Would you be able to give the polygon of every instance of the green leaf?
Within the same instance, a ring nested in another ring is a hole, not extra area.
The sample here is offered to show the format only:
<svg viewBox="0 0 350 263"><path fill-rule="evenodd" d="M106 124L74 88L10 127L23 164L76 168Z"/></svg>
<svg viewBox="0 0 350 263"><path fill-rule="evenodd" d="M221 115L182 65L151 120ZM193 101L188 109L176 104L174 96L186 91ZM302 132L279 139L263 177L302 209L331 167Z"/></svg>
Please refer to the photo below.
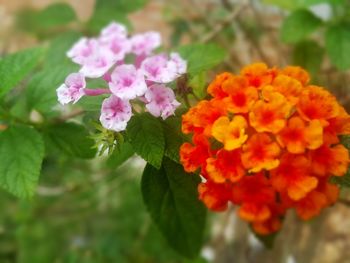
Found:
<svg viewBox="0 0 350 263"><path fill-rule="evenodd" d="M341 142L350 152L350 135L345 135L341 137Z"/></svg>
<svg viewBox="0 0 350 263"><path fill-rule="evenodd" d="M193 76L194 76L204 71L211 69L217 65L225 59L226 55L226 51L220 47L214 44L191 44L189 45L183 46L178 49L178 51L183 58L188 61L188 73Z"/></svg>
<svg viewBox="0 0 350 263"><path fill-rule="evenodd" d="M350 168L344 176L334 176L330 178L330 182L338 185L342 187L350 188Z"/></svg>
<svg viewBox="0 0 350 263"><path fill-rule="evenodd" d="M132 0L134 1L126 0L101 0L97 0L96 3L96 9L103 8L113 9L117 10L122 13L128 13L136 11L144 7L147 2L147 0Z"/></svg>
<svg viewBox="0 0 350 263"><path fill-rule="evenodd" d="M108 25L111 21L115 21L121 23L125 25L129 28L131 27L131 24L126 15L126 13L119 11L121 10L106 7L102 7L95 10L95 12L87 24L87 28L92 34L96 34L99 33L102 28Z"/></svg>
<svg viewBox="0 0 350 263"><path fill-rule="evenodd" d="M184 171L182 166L166 158L165 158L161 168L158 170L148 164L145 168L142 178L141 188L144 201L152 218L170 245L181 254L186 257L192 258L196 257L202 245L204 228L205 228L206 210L203 204L199 201L198 197L197 186L201 180L196 174L188 174Z"/></svg>
<svg viewBox="0 0 350 263"><path fill-rule="evenodd" d="M322 20L315 16L314 14L307 10L302 9L295 11L288 16L284 21L281 30L281 38L283 42L290 43L295 43L300 41L306 38L310 34L315 31L318 27L322 25Z"/></svg>
<svg viewBox="0 0 350 263"><path fill-rule="evenodd" d="M207 72L204 71L192 77L189 82L189 86L192 88L193 92L198 98L202 99L206 97L207 93L206 91L207 87Z"/></svg>
<svg viewBox="0 0 350 263"><path fill-rule="evenodd" d="M317 42L313 41L305 41L296 45L293 52L293 64L300 66L308 70L312 75L316 75L320 69L323 60L324 50Z"/></svg>
<svg viewBox="0 0 350 263"><path fill-rule="evenodd" d="M37 65L42 57L44 52L44 48L30 48L32 49L27 49L7 56L0 60L0 98L3 96L18 84L22 80L26 77L31 70Z"/></svg>
<svg viewBox="0 0 350 263"><path fill-rule="evenodd" d="M277 235L277 233L275 233L267 235L262 235L258 234L253 231L252 231L255 237L268 249L272 249L274 245L275 239Z"/></svg>
<svg viewBox="0 0 350 263"><path fill-rule="evenodd" d="M133 147L135 152L138 154L149 163L155 167L160 168L162 160L164 155L165 147L165 140L162 125L158 119L154 117L147 113L139 114L133 116L129 122L127 128L127 135Z"/></svg>
<svg viewBox="0 0 350 263"><path fill-rule="evenodd" d="M350 46L350 24L341 23L336 25L331 26L327 29L325 37L326 39L326 49L331 61L335 66L341 70L345 70L350 68L350 58L349 54Z"/></svg>
<svg viewBox="0 0 350 263"><path fill-rule="evenodd" d="M33 10L25 10L18 16L18 20L17 22L20 28L29 32L42 33L61 26L64 26L77 19L75 12L70 5L63 3L57 3L50 5L44 9L39 11Z"/></svg>
<svg viewBox="0 0 350 263"><path fill-rule="evenodd" d="M29 110L35 109L42 113L50 113L55 105L57 105L57 100L56 89L63 83L65 79L69 74L78 70L78 67L75 65L59 65L55 67L47 68L42 71L35 74L29 82L26 92Z"/></svg>
<svg viewBox="0 0 350 263"><path fill-rule="evenodd" d="M284 9L292 10L300 8L303 8L318 4L325 3L340 4L344 2L343 0L292 0L294 1L288 0L263 0L263 3L268 4L274 5Z"/></svg>
<svg viewBox="0 0 350 263"><path fill-rule="evenodd" d="M165 156L178 163L180 162L179 150L181 145L186 141L186 139L182 133L181 130L181 118L175 117L170 117L162 123L164 131L165 138L166 144L165 152Z"/></svg>
<svg viewBox="0 0 350 263"><path fill-rule="evenodd" d="M85 159L90 159L96 156L96 147L94 149L95 141L89 137L90 135L85 127L81 125L73 123L60 123L48 127L45 131L45 138L57 147L68 156L80 158Z"/></svg>
<svg viewBox="0 0 350 263"><path fill-rule="evenodd" d="M72 63L70 59L66 56L66 53L81 36L81 34L77 32L71 31L72 32L67 32L63 34L61 34L57 37L51 40L45 60L45 66L48 67L54 67L58 65L66 64L70 64Z"/></svg>
<svg viewBox="0 0 350 263"><path fill-rule="evenodd" d="M108 167L112 169L115 169L121 165L131 157L133 156L135 152L134 151L132 145L128 142L124 141L124 142L118 144L109 158L108 157L107 163Z"/></svg>
<svg viewBox="0 0 350 263"><path fill-rule="evenodd" d="M27 126L11 126L11 127L0 133L0 186L2 187L11 193L21 198L30 198L35 192L39 177L44 154L44 144L41 135L35 130Z"/></svg>

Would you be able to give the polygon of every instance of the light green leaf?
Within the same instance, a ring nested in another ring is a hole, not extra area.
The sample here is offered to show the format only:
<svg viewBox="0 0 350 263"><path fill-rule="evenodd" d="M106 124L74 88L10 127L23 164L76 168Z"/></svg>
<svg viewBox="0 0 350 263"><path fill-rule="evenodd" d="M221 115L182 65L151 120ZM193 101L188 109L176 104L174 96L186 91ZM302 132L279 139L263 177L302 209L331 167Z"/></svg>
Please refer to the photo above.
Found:
<svg viewBox="0 0 350 263"><path fill-rule="evenodd" d="M58 104L57 100L56 89L63 83L65 79L69 74L78 70L78 67L75 65L57 65L59 66L49 68L37 73L33 77L29 82L26 92L29 110L35 109L44 114L52 111L54 106Z"/></svg>
<svg viewBox="0 0 350 263"><path fill-rule="evenodd" d="M324 50L317 42L313 41L305 41L296 45L293 52L293 64L300 66L308 70L312 75L316 75L320 69L323 60Z"/></svg>
<svg viewBox="0 0 350 263"><path fill-rule="evenodd" d="M189 82L189 86L192 88L193 92L198 98L203 99L207 94L206 90L207 88L207 72L204 71L192 77Z"/></svg>
<svg viewBox="0 0 350 263"><path fill-rule="evenodd" d="M106 26L112 21L118 22L123 24L129 28L131 27L131 24L127 17L125 12L121 12L120 10L106 7L102 7L97 9L96 8L95 12L87 24L87 28L91 33L95 34L99 33L102 28Z"/></svg>
<svg viewBox="0 0 350 263"><path fill-rule="evenodd" d="M334 65L341 70L345 70L350 68L350 58L349 54L350 48L350 24L340 23L341 24L334 25L329 27L326 32L326 49L331 60Z"/></svg>
<svg viewBox="0 0 350 263"><path fill-rule="evenodd" d="M289 43L295 43L300 41L304 39L322 25L322 21L318 18L312 13L310 11L301 9L293 12L284 20L281 30L281 38L284 42Z"/></svg>
<svg viewBox="0 0 350 263"><path fill-rule="evenodd" d="M77 32L71 31L60 35L57 37L51 40L45 60L45 66L48 67L54 67L58 65L68 64L72 64L71 60L66 56L66 53L81 36L81 34Z"/></svg>
<svg viewBox="0 0 350 263"><path fill-rule="evenodd" d="M103 8L105 8L117 10L122 13L128 13L133 12L140 9L146 5L147 1L148 0L132 0L134 1L126 0L113 0L115 1L107 0L97 0L96 3L96 9Z"/></svg>
<svg viewBox="0 0 350 263"><path fill-rule="evenodd" d="M24 79L34 67L38 64L44 53L44 48L30 48L32 49L27 49L7 56L0 60L0 97L4 96L8 92L17 85L20 81Z"/></svg>
<svg viewBox="0 0 350 263"><path fill-rule="evenodd" d="M129 122L127 128L127 136L136 153L140 155L144 159L155 167L160 168L162 160L164 155L165 147L165 140L162 125L158 119L152 116L148 113L144 113L142 114L138 114L133 116Z"/></svg>
<svg viewBox="0 0 350 263"><path fill-rule="evenodd" d="M178 51L183 58L188 61L188 73L193 76L194 76L204 71L211 69L217 65L225 59L226 55L226 51L220 47L214 44L191 44L189 45L183 46L178 49Z"/></svg>
<svg viewBox="0 0 350 263"><path fill-rule="evenodd" d="M165 158L161 168L158 170L148 164L145 168L142 178L141 188L144 201L152 218L170 245L177 251L184 256L190 258L196 257L202 245L204 228L205 228L206 210L203 204L199 201L197 189L200 179L197 175L185 173L182 166L166 158Z"/></svg>
<svg viewBox="0 0 350 263"><path fill-rule="evenodd" d="M124 141L119 143L118 144L109 158L108 157L107 163L108 167L112 169L115 169L121 165L131 157L135 154L135 153L132 146L129 142Z"/></svg>
<svg viewBox="0 0 350 263"><path fill-rule="evenodd" d="M344 0L263 0L263 3L268 4L274 5L284 9L293 10L295 9L308 7L319 4L324 3L340 4L344 2Z"/></svg>
<svg viewBox="0 0 350 263"><path fill-rule="evenodd" d="M89 137L90 135L85 127L81 125L73 123L58 123L50 126L46 129L44 134L46 139L48 140L64 153L69 156L74 157L85 159L90 159L95 157L97 151L94 147L95 141Z"/></svg>
<svg viewBox="0 0 350 263"><path fill-rule="evenodd" d="M35 192L40 173L42 161L44 156L44 144L41 135L35 130L27 126L11 126L11 127L0 133L0 186L11 193L21 198L27 198L32 197Z"/></svg>
<svg viewBox="0 0 350 263"><path fill-rule="evenodd" d="M38 11L34 10L24 10L18 17L17 23L22 29L30 32L41 33L45 32L54 28L66 25L77 19L75 12L69 4L63 3L55 3L42 10Z"/></svg>

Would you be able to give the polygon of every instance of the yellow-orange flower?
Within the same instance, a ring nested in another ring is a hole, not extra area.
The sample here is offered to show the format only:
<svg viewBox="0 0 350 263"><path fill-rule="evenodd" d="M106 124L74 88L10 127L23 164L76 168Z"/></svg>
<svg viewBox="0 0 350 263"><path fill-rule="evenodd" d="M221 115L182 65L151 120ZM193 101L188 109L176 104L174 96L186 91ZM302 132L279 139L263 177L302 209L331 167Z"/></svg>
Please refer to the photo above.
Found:
<svg viewBox="0 0 350 263"><path fill-rule="evenodd" d="M287 126L277 135L277 141L291 153L297 154L304 153L306 149L316 149L320 147L323 143L323 128L320 121L316 120L313 120L307 125L305 121L299 117L295 116L288 120Z"/></svg>
<svg viewBox="0 0 350 263"><path fill-rule="evenodd" d="M337 116L339 112L339 106L334 96L324 89L320 87L316 86L308 86L302 93L300 97L299 101L297 105L297 110L301 117L306 120L309 121L316 119L320 120L326 127L328 123L326 120L333 118Z"/></svg>
<svg viewBox="0 0 350 263"><path fill-rule="evenodd" d="M245 77L247 80L250 86L255 86L253 87L259 88L265 85L270 84L277 73L278 72L274 69L269 69L266 64L262 63L257 63L244 67L241 71L241 75Z"/></svg>
<svg viewBox="0 0 350 263"><path fill-rule="evenodd" d="M243 149L242 158L242 162L245 168L249 170L249 172L259 172L264 169L269 170L276 168L280 162L278 158L280 154L280 148L276 142L272 140L268 134L264 133L257 133L252 136L242 148Z"/></svg>
<svg viewBox="0 0 350 263"><path fill-rule="evenodd" d="M279 75L274 79L272 84L275 89L275 90L284 95L289 102L294 105L297 104L300 95L303 89L303 87L301 83L297 80L291 77L284 75Z"/></svg>
<svg viewBox="0 0 350 263"><path fill-rule="evenodd" d="M301 82L301 83L304 87L310 81L310 77L308 73L303 69L301 67L295 66L288 66L281 70L282 75L290 76L291 77Z"/></svg>
<svg viewBox="0 0 350 263"><path fill-rule="evenodd" d="M350 160L349 159L349 152L343 145L339 144L333 147L328 145L324 145L317 149L309 152L309 155L312 161L312 171L316 174L322 176L329 174L336 176L343 176L346 172L348 168Z"/></svg>
<svg viewBox="0 0 350 263"><path fill-rule="evenodd" d="M213 125L212 130L212 135L215 139L224 144L224 150L233 150L239 148L247 140L248 136L245 131L247 127L247 122L244 117L239 115L235 115L231 122L228 117L223 116L216 120Z"/></svg>
<svg viewBox="0 0 350 263"><path fill-rule="evenodd" d="M192 135L192 143L186 142L180 147L180 158L185 170L189 172L199 171L204 181L198 186L199 198L210 210L219 211L226 210L229 203L239 207L238 211L239 217L250 223L255 232L265 235L278 231L281 226L284 215L288 209L296 209L297 215L302 219L307 220L319 214L321 210L336 202L339 194L339 186L329 183L332 176L344 176L348 170L350 161L349 152L340 142L340 136L350 135L350 116L329 92L321 87L309 85L310 75L300 67L289 66L281 70L268 68L264 63L257 63L244 68L238 76L226 72L217 76L208 88L208 92L213 98L199 102L183 116L182 129L184 133Z"/></svg>
<svg viewBox="0 0 350 263"><path fill-rule="evenodd" d="M249 115L249 119L251 126L255 128L259 132L270 132L276 134L284 128L286 124L286 120L290 113L291 108L286 99L283 95L279 93L274 91L272 86L268 86L262 90L262 95L265 100L260 100L255 103Z"/></svg>
<svg viewBox="0 0 350 263"><path fill-rule="evenodd" d="M227 180L232 182L236 182L240 180L244 176L246 172L241 162L241 157L240 159L241 154L240 150L228 151L222 149L218 152L216 157L209 158L205 161L207 162L206 169L209 178L216 183L223 183Z"/></svg>
<svg viewBox="0 0 350 263"><path fill-rule="evenodd" d="M248 83L245 78L238 76L228 79L223 85L223 89L227 95L223 101L226 103L228 111L235 113L247 113L251 108L254 103L258 98L258 91L253 87L248 85Z"/></svg>
<svg viewBox="0 0 350 263"><path fill-rule="evenodd" d="M281 158L281 163L278 168L271 171L271 182L274 187L277 191L282 192L286 191L289 197L293 200L299 200L304 197L312 190L316 188L318 181L314 176L310 176L310 162L305 156L299 155L293 155L289 153L285 153Z"/></svg>

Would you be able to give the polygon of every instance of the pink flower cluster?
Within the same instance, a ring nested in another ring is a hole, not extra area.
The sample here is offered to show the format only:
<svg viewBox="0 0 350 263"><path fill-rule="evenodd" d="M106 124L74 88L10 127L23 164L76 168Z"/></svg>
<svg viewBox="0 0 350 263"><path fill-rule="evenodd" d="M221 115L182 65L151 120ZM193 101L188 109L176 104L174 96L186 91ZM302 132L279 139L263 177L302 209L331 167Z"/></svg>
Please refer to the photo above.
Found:
<svg viewBox="0 0 350 263"><path fill-rule="evenodd" d="M67 56L81 66L79 73L71 73L57 90L58 101L63 105L70 103L76 103L82 96L95 96L105 94L111 95L102 102L100 121L105 128L116 131L124 131L132 115L132 109L131 100L138 100L144 103L150 114L165 119L174 113L179 104L172 89L165 86L187 71L187 62L181 58L178 53L164 54L154 54L154 50L161 46L161 38L159 32L149 32L128 36L127 29L123 25L113 22L102 30L98 38L82 38L67 52ZM101 78L107 83L108 88L86 89L86 78ZM125 61L126 55L133 59L133 63L128 65Z"/></svg>

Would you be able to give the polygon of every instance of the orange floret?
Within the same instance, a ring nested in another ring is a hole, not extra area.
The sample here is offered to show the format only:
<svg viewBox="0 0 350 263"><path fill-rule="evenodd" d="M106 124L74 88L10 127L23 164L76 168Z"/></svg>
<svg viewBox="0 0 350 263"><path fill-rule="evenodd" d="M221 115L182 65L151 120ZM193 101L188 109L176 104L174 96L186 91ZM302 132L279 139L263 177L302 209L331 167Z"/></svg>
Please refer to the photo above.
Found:
<svg viewBox="0 0 350 263"><path fill-rule="evenodd" d="M262 222L253 222L252 226L255 232L261 235L267 235L278 231L279 230L280 230L282 224L280 218L276 217L272 217L267 220Z"/></svg>
<svg viewBox="0 0 350 263"><path fill-rule="evenodd" d="M216 183L223 183L227 180L232 182L236 182L240 180L244 176L246 172L242 165L240 156L242 155L240 150L229 151L223 150L218 151L216 158L208 158L207 161L206 170L209 178Z"/></svg>
<svg viewBox="0 0 350 263"><path fill-rule="evenodd" d="M281 158L281 163L278 168L275 169L270 172L271 176L271 182L273 186L277 191L282 192L286 191L289 197L293 200L299 200L306 196L310 191L316 188L318 181L314 176L310 176L310 161L305 157L301 155L294 155L289 153L285 153Z"/></svg>
<svg viewBox="0 0 350 263"><path fill-rule="evenodd" d="M235 115L231 122L228 117L223 116L216 120L212 127L212 136L218 141L224 144L224 150L233 150L241 147L242 144L247 140L248 136L245 132L247 127L247 122L244 117L239 115Z"/></svg>
<svg viewBox="0 0 350 263"><path fill-rule="evenodd" d="M288 66L281 70L281 74L289 76L301 82L301 84L305 86L309 82L310 78L309 74L303 69L301 67L295 66Z"/></svg>
<svg viewBox="0 0 350 263"><path fill-rule="evenodd" d="M223 211L227 209L228 202L231 200L232 196L231 189L230 185L226 184L216 184L209 181L202 183L198 184L199 199L202 200L205 205L210 209L216 211Z"/></svg>
<svg viewBox="0 0 350 263"><path fill-rule="evenodd" d="M295 116L288 120L287 126L277 135L277 140L282 147L286 147L289 152L296 154L304 153L306 149L316 149L320 147L323 143L323 128L319 120L315 120L311 121L308 125L304 120L297 116Z"/></svg>
<svg viewBox="0 0 350 263"><path fill-rule="evenodd" d="M308 220L318 215L325 206L327 206L327 199L326 195L320 192L315 190L315 191L310 192L306 197L299 201L295 204L296 210L297 213L300 218L304 220Z"/></svg>
<svg viewBox="0 0 350 263"><path fill-rule="evenodd" d="M328 124L327 120L333 118L337 116L339 112L339 107L337 102L334 96L324 89L320 87L316 86L308 86L302 93L300 97L299 101L297 105L297 110L301 117L306 120L309 121L317 119L324 122L323 123L326 127Z"/></svg>
<svg viewBox="0 0 350 263"><path fill-rule="evenodd" d="M268 219L271 215L269 204L273 203L275 199L274 191L270 184L268 179L264 177L263 173L258 173L258 174L247 176L241 179L237 184L233 186L233 195L232 199L235 204L241 205L238 213L240 217L250 222L260 221L264 221Z"/></svg>
<svg viewBox="0 0 350 263"><path fill-rule="evenodd" d="M230 73L226 72L225 72L216 76L214 81L212 81L209 85L207 89L208 94L209 94L214 97L218 98L222 98L227 96L226 90L225 92L223 89L223 84L234 77L234 75Z"/></svg>
<svg viewBox="0 0 350 263"><path fill-rule="evenodd" d="M189 143L184 143L180 148L180 160L183 165L185 171L188 172L195 172L206 160L210 155L209 143L206 138L202 135L195 135L193 141L194 141L194 145L193 145Z"/></svg>
<svg viewBox="0 0 350 263"><path fill-rule="evenodd" d="M228 111L235 113L247 113L251 108L254 103L258 98L258 91L253 86L248 86L248 82L245 78L238 76L240 77L234 77L226 81L223 86L223 90L229 95L223 100L226 103Z"/></svg>
<svg viewBox="0 0 350 263"><path fill-rule="evenodd" d="M284 75L279 75L274 79L272 84L275 89L275 90L284 95L289 102L293 105L297 104L300 95L303 89L303 87L301 83L297 80L291 77Z"/></svg>
<svg viewBox="0 0 350 263"><path fill-rule="evenodd" d="M276 142L272 140L268 134L264 133L257 133L252 136L242 148L243 150L242 157L242 162L244 167L250 172L258 172L264 169L269 170L276 168L280 162L278 158L280 154L280 148Z"/></svg>
<svg viewBox="0 0 350 263"><path fill-rule="evenodd" d="M274 92L271 86L269 86L263 89L262 95L267 101L260 100L256 102L253 106L249 116L250 125L255 128L259 132L271 132L275 134L282 130L285 126L286 120L290 113L290 106L284 96L277 92Z"/></svg>
<svg viewBox="0 0 350 263"><path fill-rule="evenodd" d="M192 132L203 133L209 137L211 133L211 127L214 122L221 116L225 115L225 111L222 104L215 100L207 101L202 101L194 107L190 109L187 113L182 116L182 129L183 133L187 134Z"/></svg>
<svg viewBox="0 0 350 263"><path fill-rule="evenodd" d="M343 145L339 144L333 147L325 144L318 149L308 152L312 162L312 172L320 176L324 176L330 174L336 176L342 176L346 173L350 161L349 158L349 152Z"/></svg>
<svg viewBox="0 0 350 263"><path fill-rule="evenodd" d="M241 71L241 75L245 77L248 81L249 85L258 88L264 87L262 86L266 85L271 84L272 80L273 80L277 73L277 71L273 69L268 69L267 65L263 63L257 63L244 67Z"/></svg>

